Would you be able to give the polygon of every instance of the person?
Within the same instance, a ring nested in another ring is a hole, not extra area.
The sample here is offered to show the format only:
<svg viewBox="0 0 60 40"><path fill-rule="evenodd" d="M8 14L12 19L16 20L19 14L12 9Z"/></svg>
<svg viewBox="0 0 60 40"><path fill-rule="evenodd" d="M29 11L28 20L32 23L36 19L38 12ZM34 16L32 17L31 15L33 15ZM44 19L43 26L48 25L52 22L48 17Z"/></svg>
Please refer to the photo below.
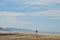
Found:
<svg viewBox="0 0 60 40"><path fill-rule="evenodd" d="M36 35L38 32L38 30L36 30Z"/></svg>

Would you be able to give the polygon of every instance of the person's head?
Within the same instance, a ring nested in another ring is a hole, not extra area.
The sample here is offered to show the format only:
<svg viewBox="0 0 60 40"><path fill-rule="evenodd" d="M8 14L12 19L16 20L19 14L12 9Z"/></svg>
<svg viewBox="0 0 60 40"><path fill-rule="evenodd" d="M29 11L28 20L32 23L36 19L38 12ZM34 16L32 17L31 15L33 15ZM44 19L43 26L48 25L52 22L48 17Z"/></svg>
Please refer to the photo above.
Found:
<svg viewBox="0 0 60 40"><path fill-rule="evenodd" d="M37 29L36 32L37 33L38 33Z"/></svg>

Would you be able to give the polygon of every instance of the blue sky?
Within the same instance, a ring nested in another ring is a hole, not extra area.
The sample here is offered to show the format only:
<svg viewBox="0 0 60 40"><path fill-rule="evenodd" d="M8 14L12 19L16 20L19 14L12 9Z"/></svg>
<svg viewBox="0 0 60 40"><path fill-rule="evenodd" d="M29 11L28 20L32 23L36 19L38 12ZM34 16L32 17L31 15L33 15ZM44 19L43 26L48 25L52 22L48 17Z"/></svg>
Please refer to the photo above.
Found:
<svg viewBox="0 0 60 40"><path fill-rule="evenodd" d="M3 27L9 27L22 28L35 30L36 28L41 31L45 31L56 32L60 32L59 29L60 31L60 0L0 0L0 26Z"/></svg>

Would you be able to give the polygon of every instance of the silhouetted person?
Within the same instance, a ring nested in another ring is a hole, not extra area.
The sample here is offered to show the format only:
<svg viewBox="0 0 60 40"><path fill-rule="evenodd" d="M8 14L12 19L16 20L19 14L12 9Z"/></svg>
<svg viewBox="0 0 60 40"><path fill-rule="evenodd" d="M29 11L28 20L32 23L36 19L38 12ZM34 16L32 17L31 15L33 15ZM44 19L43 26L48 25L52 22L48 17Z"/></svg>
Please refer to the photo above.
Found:
<svg viewBox="0 0 60 40"><path fill-rule="evenodd" d="M36 31L36 35L38 33L37 29Z"/></svg>

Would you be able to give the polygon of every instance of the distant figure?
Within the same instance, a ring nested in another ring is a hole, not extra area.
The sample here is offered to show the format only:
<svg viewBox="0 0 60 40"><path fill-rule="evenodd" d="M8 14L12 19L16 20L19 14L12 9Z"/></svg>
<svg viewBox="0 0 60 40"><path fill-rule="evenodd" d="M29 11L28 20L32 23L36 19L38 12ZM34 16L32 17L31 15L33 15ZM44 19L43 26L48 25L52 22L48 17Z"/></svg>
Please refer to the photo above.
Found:
<svg viewBox="0 0 60 40"><path fill-rule="evenodd" d="M37 29L36 31L36 35L38 33Z"/></svg>

